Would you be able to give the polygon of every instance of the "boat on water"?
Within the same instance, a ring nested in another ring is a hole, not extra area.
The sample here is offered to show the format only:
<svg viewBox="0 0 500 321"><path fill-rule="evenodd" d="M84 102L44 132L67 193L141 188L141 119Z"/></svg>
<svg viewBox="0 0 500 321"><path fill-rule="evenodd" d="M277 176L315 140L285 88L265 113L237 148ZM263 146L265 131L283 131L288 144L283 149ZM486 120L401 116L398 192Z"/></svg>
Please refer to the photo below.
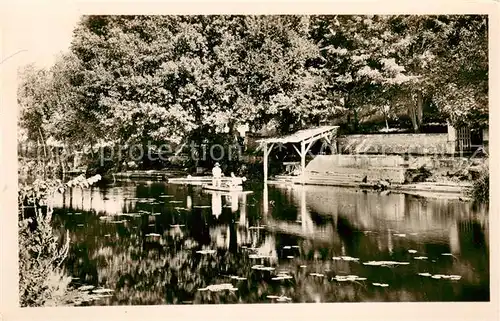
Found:
<svg viewBox="0 0 500 321"><path fill-rule="evenodd" d="M202 188L206 190L216 191L227 192L239 192L243 191L243 187L242 185L222 186L214 186L210 184L205 184L201 186L203 187Z"/></svg>
<svg viewBox="0 0 500 321"><path fill-rule="evenodd" d="M213 178L212 176L189 176L187 177L168 178L167 183L177 184L200 185L207 185L212 184ZM245 180L245 178L237 177L232 177L221 177L219 180L222 186L227 185L225 186L232 184L237 185L241 185Z"/></svg>

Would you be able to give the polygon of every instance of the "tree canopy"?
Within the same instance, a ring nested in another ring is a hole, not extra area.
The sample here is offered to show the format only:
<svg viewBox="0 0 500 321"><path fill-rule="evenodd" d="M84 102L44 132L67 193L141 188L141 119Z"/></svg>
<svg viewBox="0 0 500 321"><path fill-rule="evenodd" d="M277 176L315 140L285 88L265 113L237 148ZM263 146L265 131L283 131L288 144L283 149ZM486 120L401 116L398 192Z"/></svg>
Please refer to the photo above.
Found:
<svg viewBox="0 0 500 321"><path fill-rule="evenodd" d="M426 106L434 105L439 118L458 124L486 124L488 119L488 21L486 16L470 15L425 16L407 15L380 16L217 16L84 16L75 29L70 53L61 57L50 70L40 70L28 65L20 74L19 101L21 108L21 126L27 129L30 138L35 140L50 137L76 144L94 144L105 140L127 144L166 142L179 143L188 137L204 137L233 133L240 125L249 124L255 131L272 122L278 124L278 131L284 133L325 122L350 122L355 130L362 120L362 115L379 114L392 117L405 114L410 120L417 132L425 117Z"/></svg>

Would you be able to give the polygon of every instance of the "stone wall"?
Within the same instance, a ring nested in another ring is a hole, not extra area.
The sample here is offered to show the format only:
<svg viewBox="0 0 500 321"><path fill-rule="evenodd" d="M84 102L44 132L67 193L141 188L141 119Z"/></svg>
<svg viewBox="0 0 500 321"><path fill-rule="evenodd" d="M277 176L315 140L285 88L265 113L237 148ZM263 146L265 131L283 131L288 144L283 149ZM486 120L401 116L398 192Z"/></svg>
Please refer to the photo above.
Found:
<svg viewBox="0 0 500 321"><path fill-rule="evenodd" d="M318 155L314 157L313 161L311 161L307 167L310 170L320 170L324 171L325 169L339 167L363 168L380 167L395 167L402 166L406 164L405 158L400 155L351 155L337 154L335 155Z"/></svg>
<svg viewBox="0 0 500 321"><path fill-rule="evenodd" d="M331 179L340 180L347 179L353 182L360 182L365 179L369 182L375 182L384 179L394 183L404 183L405 161L402 156L372 155L318 155L311 160L307 165L305 169L308 177L312 180L324 179L327 180Z"/></svg>
<svg viewBox="0 0 500 321"><path fill-rule="evenodd" d="M346 179L355 182L360 181L366 178L368 182L375 182L384 179L394 183L404 183L406 169L415 169L424 167L430 170L451 171L467 168L468 166L485 165L488 158L477 158L471 159L463 157L457 157L433 155L433 156L412 155L408 156L396 155L338 155L318 155L309 162L306 167L306 172L309 177L314 180L318 180L322 179L329 180L333 179L338 180Z"/></svg>
<svg viewBox="0 0 500 321"><path fill-rule="evenodd" d="M339 149L342 154L408 154L425 155L442 154L453 154L455 151L455 141L451 139L447 133L442 133L438 134L382 134L360 135L352 135L342 136L338 138Z"/></svg>

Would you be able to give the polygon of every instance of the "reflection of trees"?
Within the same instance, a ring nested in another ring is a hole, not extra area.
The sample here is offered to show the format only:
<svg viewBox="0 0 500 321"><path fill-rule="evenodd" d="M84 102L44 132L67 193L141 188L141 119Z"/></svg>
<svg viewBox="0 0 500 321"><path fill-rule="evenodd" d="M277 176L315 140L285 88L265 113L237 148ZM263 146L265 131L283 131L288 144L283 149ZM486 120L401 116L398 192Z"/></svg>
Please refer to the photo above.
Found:
<svg viewBox="0 0 500 321"><path fill-rule="evenodd" d="M462 211L453 237L448 230L410 238L398 238L389 229L375 230L367 234L359 230L357 217L352 218L352 212L335 209L336 216L327 216L307 203L306 210L288 201L301 201L291 192L284 200L271 189L269 198L275 201L266 216L262 215L262 207L248 205L242 212L240 199L239 211L234 213L231 207L223 207L219 217L212 215L211 208L197 208L195 198L192 210L180 212L167 203L163 206L162 215L127 218L127 223L111 224L100 221L94 213L84 212L77 217L61 213L54 223L71 231L72 245L68 267L83 282L114 289L114 298L95 302L95 304L132 304L273 302L267 295L284 295L296 302L439 300L446 298L465 299L464 288L483 299L489 281L481 270L488 265L487 249L483 223L470 224L464 205L450 204L449 209L443 204L430 201L425 204L427 210ZM412 262L409 266L386 268L365 266L359 262L332 261L332 256L347 255L367 260L395 259ZM463 275L463 283L440 282L432 279L423 279L415 273L427 270L432 273ZM232 283L239 290L214 293L197 289L220 283ZM438 263L412 261L407 248L412 248L438 259ZM350 275L366 277L368 281L350 282L339 282L331 279L336 275ZM440 256L444 252L450 252L452 239L458 244L457 258ZM451 221L452 215L428 212L434 220ZM272 230L268 224L265 229L256 227L273 221L284 226L281 230ZM293 277L289 280L271 280L283 270ZM259 265L275 267L275 271L262 271L251 267ZM390 288L375 288L371 282L388 282ZM148 204L134 203L133 212L148 208ZM184 192L169 191L179 199L187 200ZM215 249L214 254L199 254L197 250ZM140 196L149 197L158 191L149 189ZM309 225L304 233L302 225L305 217ZM211 196L207 195L203 202L210 204ZM171 224L183 224L183 227L171 227ZM297 226L297 233L293 233L292 225ZM414 200L409 200L411 206L417 206ZM247 201L255 201L252 194ZM477 251L483 251L480 259ZM414 213L407 218L411 221Z"/></svg>

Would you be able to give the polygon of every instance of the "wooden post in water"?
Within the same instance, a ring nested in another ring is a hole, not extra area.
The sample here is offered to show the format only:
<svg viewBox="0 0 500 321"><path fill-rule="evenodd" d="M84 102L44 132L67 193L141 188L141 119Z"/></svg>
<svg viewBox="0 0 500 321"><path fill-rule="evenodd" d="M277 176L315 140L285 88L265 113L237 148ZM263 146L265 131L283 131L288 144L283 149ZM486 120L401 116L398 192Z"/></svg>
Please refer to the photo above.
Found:
<svg viewBox="0 0 500 321"><path fill-rule="evenodd" d="M269 211L268 204L269 200L268 199L268 187L266 183L264 184L263 195L263 214L266 215L268 214L268 209Z"/></svg>
<svg viewBox="0 0 500 321"><path fill-rule="evenodd" d="M267 184L268 172L268 148L267 143L264 143L264 178L264 184Z"/></svg>
<svg viewBox="0 0 500 321"><path fill-rule="evenodd" d="M305 182L305 155L306 157L305 143L303 140L301 143L301 149L300 153L301 159L301 183L304 184Z"/></svg>
<svg viewBox="0 0 500 321"><path fill-rule="evenodd" d="M267 184L268 172L268 159L274 145L275 144L270 144L269 148L267 144L268 143L264 143L264 183Z"/></svg>

